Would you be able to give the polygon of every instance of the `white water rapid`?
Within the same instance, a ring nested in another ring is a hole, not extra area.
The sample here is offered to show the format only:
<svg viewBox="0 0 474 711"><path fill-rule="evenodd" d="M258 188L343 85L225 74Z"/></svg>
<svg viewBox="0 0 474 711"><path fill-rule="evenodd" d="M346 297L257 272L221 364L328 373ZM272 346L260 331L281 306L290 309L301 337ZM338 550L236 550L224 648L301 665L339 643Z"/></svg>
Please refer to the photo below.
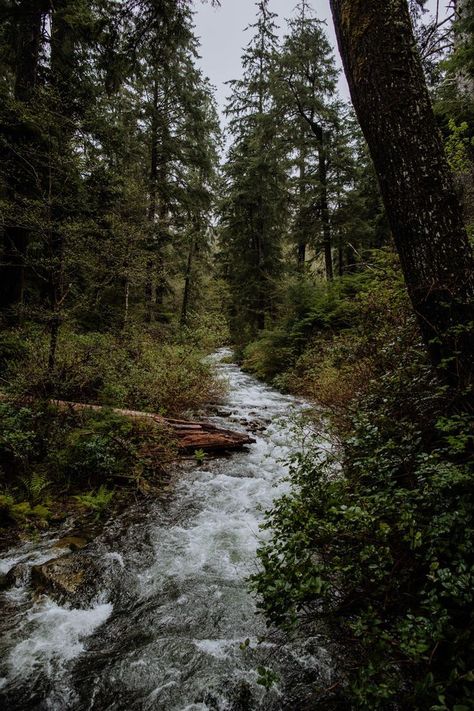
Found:
<svg viewBox="0 0 474 711"><path fill-rule="evenodd" d="M247 450L182 471L168 501L137 505L106 528L100 537L84 549L103 571L91 601L60 605L47 596L34 597L27 573L31 566L58 555L49 539L12 551L0 563L0 571L6 572L17 563L24 565L25 574L14 588L0 594L0 603L4 617L0 647L0 708L5 710L94 711L242 711L288 709L309 709L312 684L330 684L329 656L317 638L291 642L275 634L265 638L266 629L247 587L246 577L257 569L256 550L262 535L258 525L273 499L286 490L284 461L298 444L291 425L292 412L301 409L301 403L274 390L223 361L228 352L220 350L215 359L229 386L225 417L215 416L213 421L228 428L244 429L251 421L259 421L263 428ZM279 678L269 691L258 683L258 666L272 669Z"/></svg>

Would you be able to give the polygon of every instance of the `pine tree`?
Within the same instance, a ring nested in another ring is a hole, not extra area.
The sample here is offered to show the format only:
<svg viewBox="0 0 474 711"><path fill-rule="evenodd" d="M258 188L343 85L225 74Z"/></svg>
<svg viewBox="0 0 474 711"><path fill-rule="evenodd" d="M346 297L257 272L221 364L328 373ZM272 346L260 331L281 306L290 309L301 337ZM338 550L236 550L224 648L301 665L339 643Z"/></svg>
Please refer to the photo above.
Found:
<svg viewBox="0 0 474 711"><path fill-rule="evenodd" d="M1 93L2 102L1 115L2 140L0 157L2 192L5 198L3 233L3 246L0 271L0 306L9 319L17 315L12 310L24 301L26 256L30 234L22 214L38 192L38 144L41 140L39 127L36 121L36 105L39 73L43 40L43 23L50 5L46 0L22 0L2 9L2 53L5 72L2 72Z"/></svg>
<svg viewBox="0 0 474 711"><path fill-rule="evenodd" d="M297 5L297 16L289 21L289 34L285 37L274 75L275 90L280 113L288 124L290 138L293 134L298 139L292 143L297 153L296 163L299 172L300 196L302 200L302 211L299 224L311 222L304 215L312 215L312 221L321 226L326 275L328 280L333 279L333 265L330 208L331 192L329 181L331 154L331 135L335 132L338 121L337 109L335 101L337 76L332 49L325 34L323 23L314 17L306 0ZM301 261L306 241L301 233L299 239ZM308 205L307 200L313 200L317 188L317 203ZM316 165L304 166L308 159L312 162L317 155ZM310 177L312 190L304 185ZM316 240L310 237L313 244Z"/></svg>
<svg viewBox="0 0 474 711"><path fill-rule="evenodd" d="M257 5L258 11L256 23L250 26L254 34L243 55L243 79L231 82L232 91L227 111L230 117L230 130L233 140L225 168L225 197L222 210L222 244L227 256L227 273L232 295L232 309L231 320L234 333L240 343L248 341L266 326L266 318L275 311L275 283L281 272L281 246L286 218L287 206L285 164L285 153L278 140L277 118L275 113L270 82L277 44L275 16L269 9L269 0L261 0Z"/></svg>

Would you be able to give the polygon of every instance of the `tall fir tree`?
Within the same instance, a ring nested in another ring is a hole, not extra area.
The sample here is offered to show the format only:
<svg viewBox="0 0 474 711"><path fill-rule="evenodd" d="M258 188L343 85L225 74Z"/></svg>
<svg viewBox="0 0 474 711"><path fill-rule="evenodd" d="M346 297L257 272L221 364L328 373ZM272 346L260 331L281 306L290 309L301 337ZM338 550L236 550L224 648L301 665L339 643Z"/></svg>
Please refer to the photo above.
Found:
<svg viewBox="0 0 474 711"><path fill-rule="evenodd" d="M300 260L302 261L305 243L309 242L316 246L319 242L323 249L326 275L328 280L333 279L333 263L331 225L330 165L332 137L336 130L338 119L336 100L337 72L332 49L326 36L323 23L314 16L307 1L303 0L297 7L296 16L289 21L289 34L285 36L277 64L274 68L274 83L279 113L288 127L289 140L296 153L296 165L299 175L299 192L301 207L298 224L310 229L318 226L321 238L309 233L306 239L300 228L298 240Z"/></svg>
<svg viewBox="0 0 474 711"><path fill-rule="evenodd" d="M285 152L278 138L277 120L272 93L271 80L277 47L275 14L270 11L268 0L261 0L257 5L257 21L249 27L254 33L242 57L243 79L230 82L232 91L227 110L230 120L230 133L233 140L225 167L225 194L221 220L222 245L226 252L227 274L232 296L231 319L233 334L240 344L250 340L265 328L267 319L276 309L276 282L282 270L282 242L287 214Z"/></svg>

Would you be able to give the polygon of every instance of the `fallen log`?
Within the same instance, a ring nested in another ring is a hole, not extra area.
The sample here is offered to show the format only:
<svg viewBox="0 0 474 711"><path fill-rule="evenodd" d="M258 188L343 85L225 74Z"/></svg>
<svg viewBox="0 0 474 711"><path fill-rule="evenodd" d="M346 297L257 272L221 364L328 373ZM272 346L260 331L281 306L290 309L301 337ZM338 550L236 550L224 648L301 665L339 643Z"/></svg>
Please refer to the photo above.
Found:
<svg viewBox="0 0 474 711"><path fill-rule="evenodd" d="M238 450L257 441L246 433L220 428L211 423L169 418L153 413L111 407L111 411L122 416L137 419L152 420L167 430L171 438L175 440L179 451L184 452L193 452L198 449L209 452ZM102 411L104 406L53 399L51 404L61 410L81 411L85 410ZM23 401L33 402L33 398L24 398ZM6 395L1 394L0 399L6 399Z"/></svg>

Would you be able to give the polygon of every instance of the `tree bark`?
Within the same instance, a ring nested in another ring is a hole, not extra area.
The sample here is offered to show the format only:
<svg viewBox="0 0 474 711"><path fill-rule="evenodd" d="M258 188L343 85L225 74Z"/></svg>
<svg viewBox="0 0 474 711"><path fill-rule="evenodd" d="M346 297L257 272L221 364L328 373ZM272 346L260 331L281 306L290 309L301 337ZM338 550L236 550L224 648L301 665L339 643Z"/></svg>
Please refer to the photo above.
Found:
<svg viewBox="0 0 474 711"><path fill-rule="evenodd" d="M330 0L340 49L354 106L371 153L410 297L431 359L445 381L472 400L474 372L474 263L452 178L445 156L441 136L436 124L419 56L417 52L406 0Z"/></svg>
<svg viewBox="0 0 474 711"><path fill-rule="evenodd" d="M193 235L189 250L186 269L181 312L180 323L181 327L187 326L188 315L188 311L191 287L191 280L193 263L196 240L196 235Z"/></svg>
<svg viewBox="0 0 474 711"><path fill-rule="evenodd" d="M50 343L48 365L50 372L55 368L59 334L63 318L62 314L65 297L65 252L66 246L65 225L70 217L70 213L65 203L70 196L70 171L72 167L69 161L72 152L71 143L74 133L74 89L75 43L74 33L68 20L68 12L75 0L56 0L51 17L51 83L56 93L56 99L61 106L62 114L58 119L54 134L49 137L50 145L48 187L48 214L50 226L48 281L51 311L50 324Z"/></svg>
<svg viewBox="0 0 474 711"><path fill-rule="evenodd" d="M305 150L301 149L300 153L299 172L299 196L301 208L303 211L305 208L306 182L306 166L305 162L306 158ZM300 233L298 238L297 253L297 272L304 275L306 259L306 236L304 233Z"/></svg>
<svg viewBox="0 0 474 711"><path fill-rule="evenodd" d="M344 250L343 243L342 234L339 234L338 243L338 276L341 277L344 275Z"/></svg>
<svg viewBox="0 0 474 711"><path fill-rule="evenodd" d="M158 88L158 77L155 76L153 84L153 96L152 111L150 133L150 157L149 180L149 198L147 214L150 235L149 240L149 245L150 253L154 253L157 247L156 243L157 239L156 230L157 194L158 162L158 101L159 97ZM150 324L153 320L154 306L153 290L154 272L154 268L153 259L151 256L147 261L145 287L145 321Z"/></svg>
<svg viewBox="0 0 474 711"><path fill-rule="evenodd" d="M328 195L328 164L325 132L322 124L316 120L313 115L308 116L299 100L295 96L298 111L301 116L307 123L316 139L318 148L319 209L323 230L323 242L326 276L328 281L333 281L332 243L331 224L330 219Z"/></svg>
<svg viewBox="0 0 474 711"><path fill-rule="evenodd" d="M329 212L328 195L327 162L327 158L324 131L321 129L321 137L319 143L319 149L318 170L320 185L320 210L323 229L323 242L325 262L326 277L328 281L333 281L333 274L331 229Z"/></svg>

